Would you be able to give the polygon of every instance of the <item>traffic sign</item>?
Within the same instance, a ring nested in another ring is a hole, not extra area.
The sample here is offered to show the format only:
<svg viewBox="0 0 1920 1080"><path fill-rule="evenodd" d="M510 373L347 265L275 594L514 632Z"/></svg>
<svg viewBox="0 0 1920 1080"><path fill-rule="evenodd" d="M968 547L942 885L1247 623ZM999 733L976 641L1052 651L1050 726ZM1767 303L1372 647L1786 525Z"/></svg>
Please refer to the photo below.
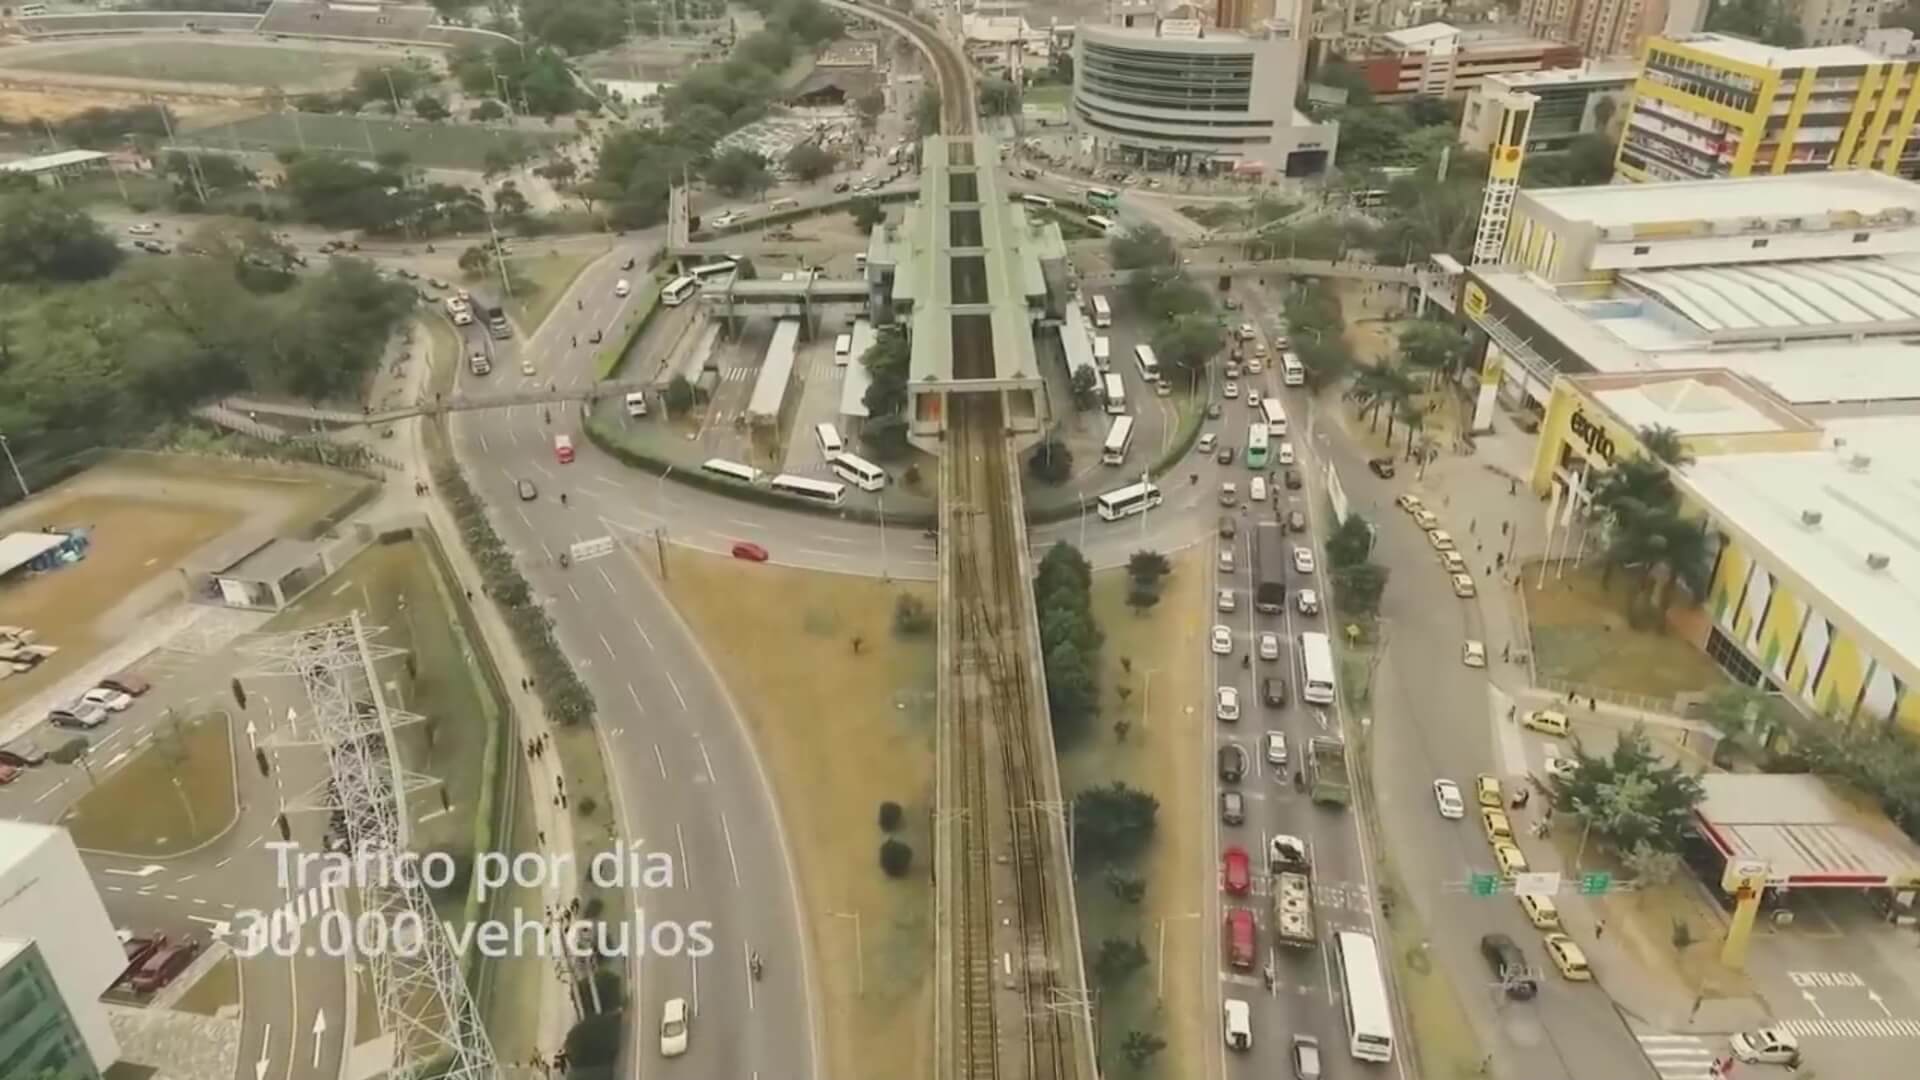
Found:
<svg viewBox="0 0 1920 1080"><path fill-rule="evenodd" d="M573 543L569 550L572 561L578 563L605 556L612 553L614 549L614 543L610 535Z"/></svg>
<svg viewBox="0 0 1920 1080"><path fill-rule="evenodd" d="M1606 894L1611 889L1612 877L1611 872L1603 871L1589 871L1582 875L1580 886L1580 892L1585 895L1594 896Z"/></svg>
<svg viewBox="0 0 1920 1080"><path fill-rule="evenodd" d="M1559 891L1561 884L1561 875L1557 870L1548 872L1528 872L1516 874L1514 890L1516 896L1552 897Z"/></svg>
<svg viewBox="0 0 1920 1080"><path fill-rule="evenodd" d="M1473 895L1482 896L1490 896L1496 894L1498 883L1497 875L1490 873L1476 873L1471 875L1470 882L1470 890Z"/></svg>

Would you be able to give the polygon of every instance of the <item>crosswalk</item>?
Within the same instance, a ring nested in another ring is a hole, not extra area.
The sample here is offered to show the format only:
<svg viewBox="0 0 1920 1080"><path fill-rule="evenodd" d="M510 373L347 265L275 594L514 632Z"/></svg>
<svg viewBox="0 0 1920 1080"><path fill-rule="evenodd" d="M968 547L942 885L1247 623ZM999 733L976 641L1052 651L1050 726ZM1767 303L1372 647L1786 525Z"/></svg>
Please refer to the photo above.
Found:
<svg viewBox="0 0 1920 1080"><path fill-rule="evenodd" d="M1899 1018L1843 1019L1807 1019L1782 1019L1774 1024L1797 1037L1864 1038L1920 1038L1920 1020Z"/></svg>
<svg viewBox="0 0 1920 1080"><path fill-rule="evenodd" d="M1636 1036L1648 1061L1662 1080L1709 1080L1713 1061L1718 1050L1705 1039L1696 1036L1641 1034Z"/></svg>

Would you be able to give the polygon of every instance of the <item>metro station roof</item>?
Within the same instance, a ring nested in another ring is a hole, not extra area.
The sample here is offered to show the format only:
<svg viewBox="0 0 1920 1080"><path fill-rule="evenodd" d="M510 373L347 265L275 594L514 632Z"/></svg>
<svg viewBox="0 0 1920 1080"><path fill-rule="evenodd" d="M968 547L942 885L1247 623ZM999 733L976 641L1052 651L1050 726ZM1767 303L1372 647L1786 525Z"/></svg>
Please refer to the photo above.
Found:
<svg viewBox="0 0 1920 1080"><path fill-rule="evenodd" d="M1622 274L1622 281L1657 297L1705 331L1833 326L1920 319L1920 264L1909 256L1797 261L1768 264L1702 266Z"/></svg>
<svg viewBox="0 0 1920 1080"><path fill-rule="evenodd" d="M1912 887L1920 882L1920 849L1881 813L1848 803L1822 778L1808 774L1756 774L1710 773L1699 778L1707 795L1694 811L1703 835L1727 858L1765 861L1770 886L1811 887Z"/></svg>

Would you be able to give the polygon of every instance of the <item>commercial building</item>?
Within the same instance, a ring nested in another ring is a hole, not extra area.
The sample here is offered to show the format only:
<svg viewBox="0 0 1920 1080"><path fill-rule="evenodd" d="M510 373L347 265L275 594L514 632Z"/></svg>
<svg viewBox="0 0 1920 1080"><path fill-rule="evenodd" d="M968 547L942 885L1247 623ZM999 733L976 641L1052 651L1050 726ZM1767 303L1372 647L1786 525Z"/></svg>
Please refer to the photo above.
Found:
<svg viewBox="0 0 1920 1080"><path fill-rule="evenodd" d="M1647 39L1656 34L1681 35L1701 30L1709 7L1707 0L1521 0L1518 18L1533 33L1574 46L1591 59L1636 56Z"/></svg>
<svg viewBox="0 0 1920 1080"><path fill-rule="evenodd" d="M1635 181L1697 179L1862 168L1906 176L1920 175L1920 143L1911 138L1920 108L1920 66L1884 58L1854 45L1786 49L1719 34L1700 34L1676 38L1656 37L1647 46L1616 164L1616 177Z"/></svg>
<svg viewBox="0 0 1920 1080"><path fill-rule="evenodd" d="M1804 41L1808 46L1859 44L1866 33L1878 27L1882 12L1898 11L1902 5L1898 0L1800 0L1792 7L1797 15Z"/></svg>
<svg viewBox="0 0 1920 1080"><path fill-rule="evenodd" d="M1401 29L1380 31L1341 46L1341 58L1358 70L1377 100L1394 101L1420 96L1446 98L1463 96L1492 77L1579 66L1583 60L1578 49L1510 27L1495 25L1456 26L1443 21Z"/></svg>
<svg viewBox="0 0 1920 1080"><path fill-rule="evenodd" d="M111 166L109 154L87 150L68 150L0 163L0 172L30 176L44 185L59 186L70 179L108 170Z"/></svg>
<svg viewBox="0 0 1920 1080"><path fill-rule="evenodd" d="M1462 146L1485 154L1501 130L1509 95L1521 92L1534 98L1526 148L1528 153L1562 153L1580 135L1605 131L1615 119L1624 119L1627 102L1638 68L1632 61L1589 62L1578 67L1488 76L1481 85L1469 90L1463 112L1459 140Z"/></svg>
<svg viewBox="0 0 1920 1080"><path fill-rule="evenodd" d="M0 820L0 1076L93 1080L119 1059L119 1048L100 999L126 967L126 956L102 902L69 834L62 828Z"/></svg>
<svg viewBox="0 0 1920 1080"><path fill-rule="evenodd" d="M1486 429L1501 404L1538 434L1528 486L1578 515L1599 483L1597 473L1641 452L1641 431L1655 426L1673 430L1695 462L1673 470L1684 508L1707 523L1711 553L1708 594L1699 610L1674 617L1674 625L1737 679L1771 685L1813 715L1893 720L1920 734L1920 526L1920 456L1913 453L1920 424L1920 210L1920 186L1871 171L1684 183L1520 191L1515 200L1501 260L1467 270L1460 308L1486 340L1475 428Z"/></svg>
<svg viewBox="0 0 1920 1080"><path fill-rule="evenodd" d="M1294 108L1306 42L1304 20L1286 16L1272 18L1239 32L1206 28L1197 9L1181 5L1168 12L1134 5L1115 7L1111 23L1082 23L1074 37L1072 118L1093 162L1188 173L1304 176L1321 174L1332 161L1338 125L1317 123Z"/></svg>

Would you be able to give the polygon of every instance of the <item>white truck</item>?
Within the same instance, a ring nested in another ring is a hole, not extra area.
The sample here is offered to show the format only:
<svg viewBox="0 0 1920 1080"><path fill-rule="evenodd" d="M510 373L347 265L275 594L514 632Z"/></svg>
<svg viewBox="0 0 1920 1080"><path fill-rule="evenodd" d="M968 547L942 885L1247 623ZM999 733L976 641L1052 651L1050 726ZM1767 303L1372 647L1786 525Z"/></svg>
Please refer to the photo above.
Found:
<svg viewBox="0 0 1920 1080"><path fill-rule="evenodd" d="M1278 939L1284 944L1296 947L1312 947L1317 941L1315 930L1310 877L1310 859L1306 845L1300 838L1288 835L1277 835L1270 841L1268 854L1269 870L1273 877L1272 896L1272 920Z"/></svg>
<svg viewBox="0 0 1920 1080"><path fill-rule="evenodd" d="M471 325L473 318L469 302L461 296L452 296L445 299L445 306L449 315L456 326Z"/></svg>

